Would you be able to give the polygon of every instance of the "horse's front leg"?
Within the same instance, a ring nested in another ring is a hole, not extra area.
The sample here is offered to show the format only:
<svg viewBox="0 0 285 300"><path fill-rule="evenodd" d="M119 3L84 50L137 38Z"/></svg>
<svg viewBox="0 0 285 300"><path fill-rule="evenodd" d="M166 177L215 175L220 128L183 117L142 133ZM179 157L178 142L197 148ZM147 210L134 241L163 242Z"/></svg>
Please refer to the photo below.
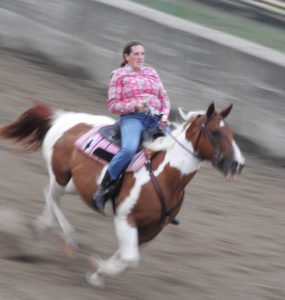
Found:
<svg viewBox="0 0 285 300"><path fill-rule="evenodd" d="M87 279L90 284L94 286L100 286L104 284L104 279L106 276L110 277L118 275L124 271L129 267L136 267L140 259L138 241L138 231L136 227L131 226L128 222L125 217L118 217L118 216L114 218L115 223L115 227L119 245L119 249L112 257L105 261L98 257L92 258L92 264L96 270L93 274L88 274Z"/></svg>
<svg viewBox="0 0 285 300"><path fill-rule="evenodd" d="M139 251L138 234L138 229L129 223L126 216L115 216L114 221L116 233L118 240L119 248L121 256L121 259L129 265L131 266L132 265L136 266L139 261L140 257Z"/></svg>

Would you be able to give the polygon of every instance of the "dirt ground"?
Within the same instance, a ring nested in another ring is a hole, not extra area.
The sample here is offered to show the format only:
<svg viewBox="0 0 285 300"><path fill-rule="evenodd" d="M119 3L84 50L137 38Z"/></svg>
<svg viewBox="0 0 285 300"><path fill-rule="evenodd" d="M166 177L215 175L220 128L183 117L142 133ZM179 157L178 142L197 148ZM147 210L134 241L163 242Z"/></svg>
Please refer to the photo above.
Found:
<svg viewBox="0 0 285 300"><path fill-rule="evenodd" d="M28 221L35 219L41 212L44 203L42 190L48 180L47 172L40 153L25 154L6 140L0 143L0 300L42 300L59 299L64 300L113 299L168 300L173 299L216 300L255 299L285 300L285 233L284 168L274 166L257 158L246 149L242 149L247 159L243 175L229 183L208 164L203 167L189 186L180 215L181 226L169 226L153 241L142 248L142 259L138 268L126 272L121 276L108 280L105 288L98 289L88 286L84 280L85 272L89 269L85 259L91 254L98 254L104 258L111 256L116 249L115 235L111 218L104 218L92 211L76 196L66 196L62 202L64 212L76 229L80 246L77 254L73 259L64 253L59 235L55 231L35 237L26 225ZM0 51L0 126L15 119L19 114L32 105L34 100L39 100L54 107L97 114L107 114L103 92L71 80L61 75L52 72L44 66L35 65L10 53Z"/></svg>

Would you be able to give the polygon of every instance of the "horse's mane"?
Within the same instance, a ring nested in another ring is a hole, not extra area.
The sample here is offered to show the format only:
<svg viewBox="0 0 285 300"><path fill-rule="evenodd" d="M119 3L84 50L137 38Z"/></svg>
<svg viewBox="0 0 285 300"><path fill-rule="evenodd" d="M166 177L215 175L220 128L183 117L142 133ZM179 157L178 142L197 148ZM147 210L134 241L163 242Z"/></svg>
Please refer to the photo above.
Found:
<svg viewBox="0 0 285 300"><path fill-rule="evenodd" d="M184 119L187 123L190 122L190 124L193 120L194 119L199 115L201 115L205 114L205 111L200 110L198 111L192 111L188 112L185 116L185 119Z"/></svg>
<svg viewBox="0 0 285 300"><path fill-rule="evenodd" d="M174 144L175 140L169 135L165 136L163 136L158 138L151 142L148 142L144 143L144 147L151 150L155 152L161 151L165 151L171 148ZM180 124L171 134L172 136L177 137L183 132L184 128L183 129L183 124Z"/></svg>
<svg viewBox="0 0 285 300"><path fill-rule="evenodd" d="M171 123L173 124L175 128L171 133L171 135L160 137L153 141L144 143L144 147L145 147L155 152L169 150L176 143L175 139L178 139L181 134L189 127L195 118L199 115L203 115L206 111L191 111L182 117L186 120L182 123Z"/></svg>

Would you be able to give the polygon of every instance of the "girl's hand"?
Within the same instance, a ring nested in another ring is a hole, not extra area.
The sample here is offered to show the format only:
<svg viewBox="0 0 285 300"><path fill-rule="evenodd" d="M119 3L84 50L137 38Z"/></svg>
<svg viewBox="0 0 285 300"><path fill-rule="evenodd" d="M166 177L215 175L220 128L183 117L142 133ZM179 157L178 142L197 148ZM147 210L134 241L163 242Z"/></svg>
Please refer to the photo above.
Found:
<svg viewBox="0 0 285 300"><path fill-rule="evenodd" d="M164 129L169 126L169 124L168 117L165 115L163 115L160 120L159 124L159 128L163 130Z"/></svg>
<svg viewBox="0 0 285 300"><path fill-rule="evenodd" d="M159 120L164 123L168 123L168 116L166 115L162 115L161 119Z"/></svg>
<svg viewBox="0 0 285 300"><path fill-rule="evenodd" d="M135 105L135 112L146 112L146 106L144 104L140 103L136 104Z"/></svg>

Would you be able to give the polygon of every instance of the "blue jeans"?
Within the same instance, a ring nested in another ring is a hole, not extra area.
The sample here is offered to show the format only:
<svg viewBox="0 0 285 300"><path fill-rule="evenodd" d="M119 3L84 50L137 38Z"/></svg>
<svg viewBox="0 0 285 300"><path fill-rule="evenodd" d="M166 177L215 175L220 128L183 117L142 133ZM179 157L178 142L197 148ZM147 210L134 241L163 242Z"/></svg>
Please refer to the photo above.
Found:
<svg viewBox="0 0 285 300"><path fill-rule="evenodd" d="M140 144L141 136L142 132L147 129L157 128L159 121L159 117L142 113L129 113L131 114L121 115L119 122L121 134L121 147L119 151L112 159L109 165L107 170L112 180L117 179L122 172L127 166L133 157L137 152Z"/></svg>

